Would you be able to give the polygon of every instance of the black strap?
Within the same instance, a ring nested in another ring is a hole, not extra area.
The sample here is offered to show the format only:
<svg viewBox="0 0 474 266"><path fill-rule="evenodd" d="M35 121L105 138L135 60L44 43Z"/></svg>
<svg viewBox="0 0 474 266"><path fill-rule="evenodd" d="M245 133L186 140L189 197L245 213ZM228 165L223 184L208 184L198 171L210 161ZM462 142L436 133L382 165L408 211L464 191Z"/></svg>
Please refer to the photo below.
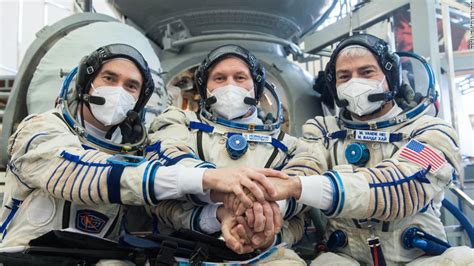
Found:
<svg viewBox="0 0 474 266"><path fill-rule="evenodd" d="M198 131L197 134L197 149L199 158L203 161L205 161L205 159L203 149L202 143L203 133L202 131Z"/></svg>
<svg viewBox="0 0 474 266"><path fill-rule="evenodd" d="M192 254L191 255L189 261L191 265L200 265L201 262L208 260L210 253L209 246L200 242L197 242Z"/></svg>
<svg viewBox="0 0 474 266"><path fill-rule="evenodd" d="M199 130L197 132L197 149L199 158L203 161L206 161L205 158L202 144L203 132ZM196 114L197 117L200 122L202 122L199 111L197 111Z"/></svg>
<svg viewBox="0 0 474 266"><path fill-rule="evenodd" d="M64 229L69 227L70 217L71 202L69 201L65 201L64 204L63 209L62 228Z"/></svg>
<svg viewBox="0 0 474 266"><path fill-rule="evenodd" d="M374 266L386 266L386 262L384 256L380 240L377 238L369 238L367 242L369 246L371 253L372 258Z"/></svg>
<svg viewBox="0 0 474 266"><path fill-rule="evenodd" d="M155 265L164 265L162 266L169 265L174 265L176 262L174 258L176 252L178 248L178 244L175 242L166 240L161 242L160 249L158 254L156 258Z"/></svg>
<svg viewBox="0 0 474 266"><path fill-rule="evenodd" d="M269 159L265 165L265 168L269 168L271 166L279 151L280 150L276 147L275 147L272 154L271 155ZM281 142L284 136L286 134L281 130L279 134L277 139Z"/></svg>
<svg viewBox="0 0 474 266"><path fill-rule="evenodd" d="M390 221L383 221L382 224L382 232L388 232L390 227Z"/></svg>

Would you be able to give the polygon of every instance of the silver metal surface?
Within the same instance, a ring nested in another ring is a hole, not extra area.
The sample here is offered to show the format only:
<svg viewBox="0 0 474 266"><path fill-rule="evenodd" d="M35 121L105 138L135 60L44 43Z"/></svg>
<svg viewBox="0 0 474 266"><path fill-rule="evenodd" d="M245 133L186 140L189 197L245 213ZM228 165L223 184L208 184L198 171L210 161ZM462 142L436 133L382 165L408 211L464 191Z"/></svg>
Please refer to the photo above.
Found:
<svg viewBox="0 0 474 266"><path fill-rule="evenodd" d="M459 96L456 88L455 81L455 76L453 56L453 50L451 34L451 24L450 20L449 7L446 3L442 3L441 7L443 30L443 35L444 47L446 59L447 64L445 70L447 73L447 87L449 94L450 107L451 115L451 123L453 127L459 135L459 131L458 118L457 112L456 103L460 102Z"/></svg>
<svg viewBox="0 0 474 266"><path fill-rule="evenodd" d="M252 33L273 36L298 43L301 37L305 34L311 32L312 28L320 22L327 10L335 5L335 0L300 0L296 1L280 0L213 0L199 1L177 0L108 0L114 7L136 25L143 29L147 36L158 44L162 45L162 41L165 36L168 25L174 25L175 32L179 33L184 28L188 29L189 36L178 34L177 39L194 36L200 36L210 34L233 33Z"/></svg>
<svg viewBox="0 0 474 266"><path fill-rule="evenodd" d="M47 52L59 39L63 37L69 32L80 27L94 22L103 21L114 21L115 19L105 15L93 13L83 13L70 16L50 26L45 27L37 33L37 38L29 47L24 57L18 73L7 104L3 118L2 139L8 139L18 123L27 115L26 102L26 96L31 79L40 61ZM0 144L1 164L6 165L6 161L7 141L2 141Z"/></svg>
<svg viewBox="0 0 474 266"><path fill-rule="evenodd" d="M467 205L470 209L474 210L474 199L473 199L463 191L455 185L453 184L452 183L449 187L450 190L459 198L463 201L463 203Z"/></svg>
<svg viewBox="0 0 474 266"><path fill-rule="evenodd" d="M472 71L474 68L474 50L464 50L462 51L454 51L453 54L453 64L454 72L468 71ZM445 70L448 66L448 62L446 53L441 53L440 56L440 61L441 65Z"/></svg>
<svg viewBox="0 0 474 266"><path fill-rule="evenodd" d="M336 23L330 25L319 31L317 31L309 35L304 38L305 47L304 51L308 53L314 53L339 40L349 35L349 29L352 27L354 31L366 28L384 19L395 10L409 3L409 0L394 0L390 1L382 0L373 0L352 13L352 26L349 15L341 19Z"/></svg>

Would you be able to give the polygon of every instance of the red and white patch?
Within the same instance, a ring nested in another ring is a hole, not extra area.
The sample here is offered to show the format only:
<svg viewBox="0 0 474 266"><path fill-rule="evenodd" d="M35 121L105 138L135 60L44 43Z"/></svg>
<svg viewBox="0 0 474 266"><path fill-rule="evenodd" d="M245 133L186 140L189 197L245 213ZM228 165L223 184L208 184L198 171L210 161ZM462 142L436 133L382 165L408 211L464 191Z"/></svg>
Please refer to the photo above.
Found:
<svg viewBox="0 0 474 266"><path fill-rule="evenodd" d="M415 163L421 166L425 169L428 169L429 166L431 166L430 173L436 173L446 162L446 160L432 149L416 140L412 139L403 148L399 156L407 160Z"/></svg>

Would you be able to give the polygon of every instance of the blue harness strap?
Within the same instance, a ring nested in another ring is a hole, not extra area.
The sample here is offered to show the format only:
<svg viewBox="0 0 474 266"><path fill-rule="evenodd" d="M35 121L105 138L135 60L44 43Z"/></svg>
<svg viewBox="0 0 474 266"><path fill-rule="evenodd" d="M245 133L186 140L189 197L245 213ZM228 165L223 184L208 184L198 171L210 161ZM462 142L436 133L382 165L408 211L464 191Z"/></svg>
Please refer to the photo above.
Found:
<svg viewBox="0 0 474 266"><path fill-rule="evenodd" d="M212 133L214 131L214 127L210 125L207 124L194 121L191 121L188 126L190 129L194 129L202 131L208 133Z"/></svg>
<svg viewBox="0 0 474 266"><path fill-rule="evenodd" d="M347 136L347 130L339 130L341 131L336 131L332 133L330 133L328 134L329 138L336 139L345 139Z"/></svg>
<svg viewBox="0 0 474 266"><path fill-rule="evenodd" d="M210 125L204 123L193 121L192 120L189 124L188 128L191 129L198 130L207 133L213 133L214 129L214 127ZM271 140L270 144L276 148L286 153L288 152L288 147L285 145L279 140L272 137ZM229 137L233 135L242 135L242 133L228 132L226 137Z"/></svg>
<svg viewBox="0 0 474 266"><path fill-rule="evenodd" d="M3 234L2 239L6 236L6 229L9 224L13 218L23 201L16 199L12 198L12 206L10 206L10 212L5 220L0 227L0 233L2 233ZM6 205L5 206L6 208Z"/></svg>
<svg viewBox="0 0 474 266"><path fill-rule="evenodd" d="M281 150L286 153L288 152L288 147L285 145L279 140L272 137L272 141L271 144L275 147Z"/></svg>

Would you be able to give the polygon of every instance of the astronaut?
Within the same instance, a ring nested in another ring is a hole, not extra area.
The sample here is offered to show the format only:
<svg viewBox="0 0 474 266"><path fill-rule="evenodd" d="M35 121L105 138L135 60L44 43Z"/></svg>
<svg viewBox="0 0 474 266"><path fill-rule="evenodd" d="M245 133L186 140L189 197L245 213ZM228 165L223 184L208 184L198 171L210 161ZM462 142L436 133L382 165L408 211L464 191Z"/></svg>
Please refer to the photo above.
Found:
<svg viewBox="0 0 474 266"><path fill-rule="evenodd" d="M391 51L386 42L369 34L358 34L341 41L333 53L325 69L326 81L333 98L342 111L337 117L316 117L307 121L303 127L304 138L312 145L318 145L318 168L323 174L312 176L302 176L283 182L277 182L282 198L293 196L300 202L321 209L329 218L326 246L320 246L321 250L329 251L318 256L312 264L352 265L365 264L381 265L410 263L428 265L443 265L454 262L462 264L474 261L473 250L466 247L450 248L440 256L427 256L431 254L416 247L408 240L415 236L432 247L447 247L446 236L440 217L441 202L444 197L444 190L454 177L459 177L461 160L458 137L452 127L445 121L427 114L438 96L431 81L425 94L422 89L410 86L417 80L402 81L399 56ZM429 72L430 81L434 80L433 73ZM425 61L426 70L431 70Z"/></svg>
<svg viewBox="0 0 474 266"><path fill-rule="evenodd" d="M150 143L142 122L143 109L154 89L154 85L147 62L137 50L125 44L111 44L98 49L82 59L78 68L74 69L65 80L56 109L37 115L31 115L24 119L9 140L6 186L1 217L2 248L18 246L26 248L29 241L54 229L67 229L109 239L116 238L121 223L123 204L152 206L157 204L159 200L182 197L188 193L202 195L209 190L234 192L242 196L242 200L252 201L244 192L244 188L263 200L263 190L256 185L261 184L269 191L274 192L266 179L265 175L282 175L277 171L245 168L231 169L186 168L181 165L165 167L158 162L159 143ZM75 86L70 84L77 72Z"/></svg>
<svg viewBox="0 0 474 266"><path fill-rule="evenodd" d="M305 175L315 174L311 168L305 167L310 160L309 156L313 151L308 150L304 142L283 132L280 128L282 120L282 111L280 102L273 86L266 82L265 70L253 54L244 48L236 45L225 45L212 50L195 72L195 81L201 97L201 106L198 112L185 111L171 106L151 125L150 130L158 131L154 134L161 142L165 165L181 164L190 167L198 167L204 164L213 164L217 167L227 167L244 165L249 166L282 169L290 174ZM158 204L156 211L161 230L187 228L208 234L221 233L226 240L233 238L242 240L247 236L249 241L243 245L227 245L238 253L249 252L256 248L263 249L282 242L292 245L302 237L304 225L302 209L303 205L297 205L294 199L279 202L277 206L273 203L255 204L245 212L246 217L245 228L253 232L241 238L237 237L239 229L234 228L242 225L228 208L218 202L224 200L217 192L204 195L190 196L187 202L179 201L164 201ZM291 251L287 250L285 257L298 263L304 263ZM280 233L276 234L281 224L281 215L286 220ZM265 234L255 234L261 232Z"/></svg>

